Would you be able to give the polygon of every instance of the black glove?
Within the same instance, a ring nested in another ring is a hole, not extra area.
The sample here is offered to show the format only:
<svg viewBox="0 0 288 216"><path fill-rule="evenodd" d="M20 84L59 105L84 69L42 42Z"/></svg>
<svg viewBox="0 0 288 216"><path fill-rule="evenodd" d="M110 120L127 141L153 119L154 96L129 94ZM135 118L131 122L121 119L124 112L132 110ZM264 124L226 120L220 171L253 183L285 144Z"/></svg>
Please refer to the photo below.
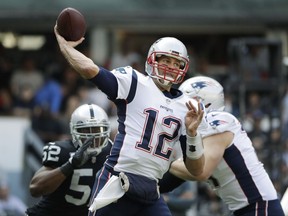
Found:
<svg viewBox="0 0 288 216"><path fill-rule="evenodd" d="M90 138L86 139L82 146L79 148L77 150L74 155L73 155L69 158L69 162L71 163L74 168L77 168L81 166L87 162L90 157L89 156L86 150L88 149L88 148L92 143L94 139L94 137L88 137Z"/></svg>
<svg viewBox="0 0 288 216"><path fill-rule="evenodd" d="M83 165L94 155L89 155L86 150L88 149L88 148L92 143L94 139L94 137L89 137L91 138L86 139L82 146L78 148L76 152L71 156L67 162L60 167L60 169L65 176L67 176L71 174L75 168L81 167ZM79 145L78 143L77 145Z"/></svg>

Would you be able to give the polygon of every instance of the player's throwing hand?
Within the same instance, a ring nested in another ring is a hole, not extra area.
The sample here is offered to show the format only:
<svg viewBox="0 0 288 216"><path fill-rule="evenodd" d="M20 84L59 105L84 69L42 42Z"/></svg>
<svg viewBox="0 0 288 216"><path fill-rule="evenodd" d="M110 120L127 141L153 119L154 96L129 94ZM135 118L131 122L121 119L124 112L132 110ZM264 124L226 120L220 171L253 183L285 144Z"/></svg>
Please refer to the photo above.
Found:
<svg viewBox="0 0 288 216"><path fill-rule="evenodd" d="M83 37L80 39L76 41L66 41L65 38L60 35L57 29L57 25L55 25L54 28L54 32L57 40L59 44L67 44L72 47L76 47L78 45L82 43L85 38Z"/></svg>

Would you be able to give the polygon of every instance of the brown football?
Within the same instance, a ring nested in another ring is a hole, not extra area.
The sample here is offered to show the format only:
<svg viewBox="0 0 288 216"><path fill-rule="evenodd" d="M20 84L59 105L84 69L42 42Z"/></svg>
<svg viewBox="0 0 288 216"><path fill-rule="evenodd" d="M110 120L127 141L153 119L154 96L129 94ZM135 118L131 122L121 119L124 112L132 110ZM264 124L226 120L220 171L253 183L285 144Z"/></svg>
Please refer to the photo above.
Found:
<svg viewBox="0 0 288 216"><path fill-rule="evenodd" d="M73 8L69 7L64 9L63 9L58 16L57 21L57 27L58 33L68 41L76 41L80 39L85 35L86 31L86 22L84 16L77 10Z"/></svg>

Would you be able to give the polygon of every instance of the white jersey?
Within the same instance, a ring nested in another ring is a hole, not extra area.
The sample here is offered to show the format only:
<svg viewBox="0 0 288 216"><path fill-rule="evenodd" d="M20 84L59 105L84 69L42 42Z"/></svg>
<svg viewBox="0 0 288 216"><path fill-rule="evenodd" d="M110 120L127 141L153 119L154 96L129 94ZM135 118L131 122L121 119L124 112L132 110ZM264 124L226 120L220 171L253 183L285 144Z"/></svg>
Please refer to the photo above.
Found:
<svg viewBox="0 0 288 216"><path fill-rule="evenodd" d="M201 131L203 137L205 137L227 131L234 133L234 138L231 144L226 149L224 153L223 158L213 173L208 182L216 193L228 206L231 211L240 209L243 207L260 200L272 200L277 199L277 193L270 179L261 162L259 161L251 142L239 121L234 116L229 113L225 112L212 111L207 114L207 120L209 124L209 128L207 130Z"/></svg>
<svg viewBox="0 0 288 216"><path fill-rule="evenodd" d="M117 106L118 122L119 123L118 130L111 153L105 164L114 168L114 171L121 172L128 172L144 176L156 180L162 178L164 173L168 170L171 162L183 154L178 141L181 136L186 136L185 125L185 116L188 110L185 104L190 99L177 90L173 91L178 93L174 95L170 93L160 91L151 78L129 67L118 68L112 71L117 80L118 88L117 97L114 102ZM195 104L197 108L197 102L193 100ZM204 127L206 126L203 120Z"/></svg>

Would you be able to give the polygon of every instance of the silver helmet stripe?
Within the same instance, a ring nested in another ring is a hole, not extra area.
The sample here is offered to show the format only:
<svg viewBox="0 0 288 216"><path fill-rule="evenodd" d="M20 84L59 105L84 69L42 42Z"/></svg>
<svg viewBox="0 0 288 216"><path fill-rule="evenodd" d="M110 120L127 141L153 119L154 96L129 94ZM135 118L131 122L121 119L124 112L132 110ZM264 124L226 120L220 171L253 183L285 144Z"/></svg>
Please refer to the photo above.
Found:
<svg viewBox="0 0 288 216"><path fill-rule="evenodd" d="M95 114L93 108L94 107L90 104L87 105L89 105L90 115L92 119L95 118Z"/></svg>

